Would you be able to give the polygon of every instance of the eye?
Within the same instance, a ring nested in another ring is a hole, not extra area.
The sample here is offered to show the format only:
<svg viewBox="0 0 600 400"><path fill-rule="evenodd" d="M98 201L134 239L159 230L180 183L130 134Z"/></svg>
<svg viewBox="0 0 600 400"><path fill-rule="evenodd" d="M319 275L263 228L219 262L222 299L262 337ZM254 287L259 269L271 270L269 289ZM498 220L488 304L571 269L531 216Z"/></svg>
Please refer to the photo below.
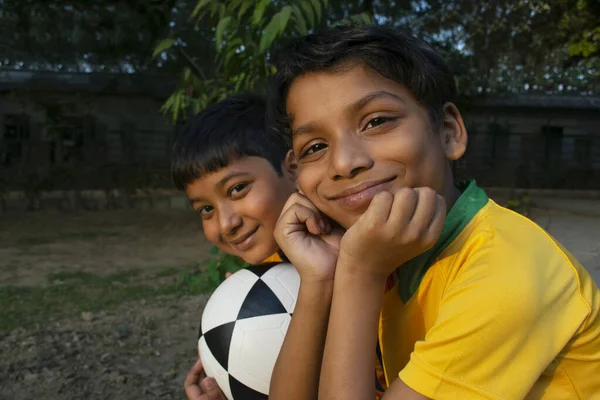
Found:
<svg viewBox="0 0 600 400"><path fill-rule="evenodd" d="M385 117L375 117L369 121L365 127L365 129L370 129L375 128L388 122L393 120L393 118Z"/></svg>
<svg viewBox="0 0 600 400"><path fill-rule="evenodd" d="M327 144L323 143L315 143L302 153L301 158L314 154L328 147Z"/></svg>
<svg viewBox="0 0 600 400"><path fill-rule="evenodd" d="M200 215L204 217L209 215L213 210L214 209L213 207L209 205L205 205L205 206L200 207L196 210Z"/></svg>
<svg viewBox="0 0 600 400"><path fill-rule="evenodd" d="M239 194L245 189L248 187L248 183L244 183L239 183L234 185L229 189L228 194L230 196L234 196Z"/></svg>

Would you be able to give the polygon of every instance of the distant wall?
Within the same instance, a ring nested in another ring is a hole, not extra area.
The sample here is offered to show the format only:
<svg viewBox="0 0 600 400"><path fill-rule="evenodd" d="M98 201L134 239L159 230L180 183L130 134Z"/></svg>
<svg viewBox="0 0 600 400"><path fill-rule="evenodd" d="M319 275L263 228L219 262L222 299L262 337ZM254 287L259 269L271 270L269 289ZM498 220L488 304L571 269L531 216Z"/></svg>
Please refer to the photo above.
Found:
<svg viewBox="0 0 600 400"><path fill-rule="evenodd" d="M13 160L5 160L5 167L48 166L59 163L57 157L70 162L67 154L57 154L57 141L65 148L63 153L71 152L76 159L75 163L98 165L105 163L142 162L167 165L175 128L159 111L162 101L136 96L121 97L109 95L103 96L81 96L65 94L51 96L61 108L60 112L62 121L57 134L53 129L49 111L45 109L50 98L46 99L44 105L37 104L24 98L0 97L0 145L4 144L5 148L19 141L21 155L12 154ZM9 130L15 123L15 116L27 131L22 138L11 137ZM5 149L5 152L11 150L16 153L16 149Z"/></svg>
<svg viewBox="0 0 600 400"><path fill-rule="evenodd" d="M475 176L482 184L489 186L532 188L575 189L600 189L600 112L593 110L530 108L524 109L501 107L489 108L475 107L464 117L469 134L469 145L465 156L455 164L455 171L459 177Z"/></svg>

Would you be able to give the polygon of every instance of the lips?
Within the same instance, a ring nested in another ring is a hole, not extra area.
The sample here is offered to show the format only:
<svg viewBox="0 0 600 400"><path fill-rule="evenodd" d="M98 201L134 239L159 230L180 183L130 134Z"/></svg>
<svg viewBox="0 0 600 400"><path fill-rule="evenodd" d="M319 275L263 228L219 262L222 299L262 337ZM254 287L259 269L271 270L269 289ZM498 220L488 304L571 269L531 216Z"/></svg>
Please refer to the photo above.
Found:
<svg viewBox="0 0 600 400"><path fill-rule="evenodd" d="M387 189L390 185L390 183L397 177L393 176L388 178L366 181L346 189L329 198L341 206L348 209L354 209L367 206L376 194Z"/></svg>
<svg viewBox="0 0 600 400"><path fill-rule="evenodd" d="M239 236L233 240L227 242L239 251L246 251L255 244L254 236L259 228L257 227L247 233Z"/></svg>

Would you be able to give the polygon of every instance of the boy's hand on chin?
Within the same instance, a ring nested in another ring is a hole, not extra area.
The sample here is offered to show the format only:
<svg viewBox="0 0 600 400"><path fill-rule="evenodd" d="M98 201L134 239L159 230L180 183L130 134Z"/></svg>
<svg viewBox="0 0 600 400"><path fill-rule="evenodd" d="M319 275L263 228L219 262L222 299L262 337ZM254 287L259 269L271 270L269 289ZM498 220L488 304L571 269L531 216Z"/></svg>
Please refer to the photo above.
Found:
<svg viewBox="0 0 600 400"><path fill-rule="evenodd" d="M338 227L333 227L331 221L314 206L306 197L299 193L295 193L290 196L283 209L276 226L274 236L281 249L298 271L302 281L324 281L333 280L335 268L339 252L340 241L344 231Z"/></svg>
<svg viewBox="0 0 600 400"><path fill-rule="evenodd" d="M403 188L394 193L384 192L378 193L372 200L368 208L355 224L346 232L341 241L340 254L340 260L344 260L344 268L348 268L347 272L362 274L385 280L389 274L404 263L431 248L440 236L446 218L446 203L444 197L439 195L432 188L422 187L420 188Z"/></svg>

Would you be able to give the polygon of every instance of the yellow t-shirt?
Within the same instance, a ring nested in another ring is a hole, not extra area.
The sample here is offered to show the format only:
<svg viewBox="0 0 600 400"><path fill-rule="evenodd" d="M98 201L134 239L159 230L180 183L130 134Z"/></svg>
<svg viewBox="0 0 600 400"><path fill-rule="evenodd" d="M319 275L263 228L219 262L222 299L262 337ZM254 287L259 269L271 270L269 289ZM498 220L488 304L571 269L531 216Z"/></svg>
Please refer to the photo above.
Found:
<svg viewBox="0 0 600 400"><path fill-rule="evenodd" d="M574 257L536 224L524 217L493 203L473 181L463 183L463 193L449 214L440 239L434 248L399 268L396 286L385 295L380 323L379 339L387 385L398 376L412 389L432 399L600 399L600 291L588 273Z"/></svg>

